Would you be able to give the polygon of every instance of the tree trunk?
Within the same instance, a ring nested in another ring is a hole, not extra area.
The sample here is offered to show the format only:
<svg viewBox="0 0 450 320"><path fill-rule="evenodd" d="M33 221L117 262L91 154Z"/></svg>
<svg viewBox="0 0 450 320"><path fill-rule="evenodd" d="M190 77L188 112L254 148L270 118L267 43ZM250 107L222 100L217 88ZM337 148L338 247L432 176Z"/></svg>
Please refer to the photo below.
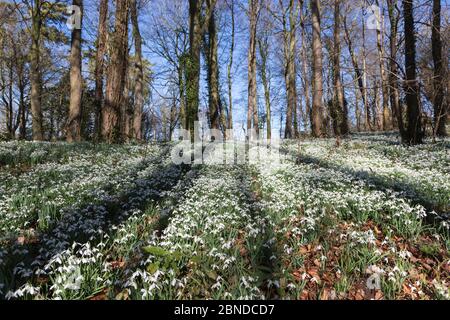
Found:
<svg viewBox="0 0 450 320"><path fill-rule="evenodd" d="M380 132L383 128L383 115L382 110L381 99L379 98L383 97L379 94L379 90L381 87L381 81L378 81L378 80L374 75L373 80L374 100L373 110L373 114L376 115L373 120L374 121L373 125L375 128L375 125Z"/></svg>
<svg viewBox="0 0 450 320"><path fill-rule="evenodd" d="M161 128L163 136L163 138L162 136L164 142L167 142L167 115L166 115L168 107L166 106L165 105L162 109Z"/></svg>
<svg viewBox="0 0 450 320"><path fill-rule="evenodd" d="M289 38L290 42L289 53L290 53L289 58L290 61L289 66L289 80L290 96L288 100L290 101L292 113L293 113L293 121L294 137L299 138L297 105L298 105L297 89L296 76L297 78L296 61L296 48L297 42L296 37L298 12L297 7L292 0L290 2L290 14L289 18L290 26L290 31Z"/></svg>
<svg viewBox="0 0 450 320"><path fill-rule="evenodd" d="M169 141L172 141L173 133L176 126L176 100L174 97L173 102L170 110L169 125Z"/></svg>
<svg viewBox="0 0 450 320"><path fill-rule="evenodd" d="M361 130L361 112L359 106L359 101L358 92L359 92L357 76L355 74L354 79L354 86L355 104L355 110L356 124L356 128L359 133Z"/></svg>
<svg viewBox="0 0 450 320"><path fill-rule="evenodd" d="M186 124L185 128L190 131L192 142L194 138L194 125L197 120L198 122L199 98L200 63L200 54L202 42L202 37L205 27L209 26L209 20L211 17L217 0L211 0L210 5L208 6L206 15L201 20L202 5L203 7L204 0L189 0L189 17L190 21L189 26L189 40L190 48L189 57L186 62L186 111Z"/></svg>
<svg viewBox="0 0 450 320"><path fill-rule="evenodd" d="M142 49L142 41L141 34L139 29L137 7L136 0L131 0L131 20L133 27L133 37L135 41L135 53L136 57L135 66L135 76L134 101L133 124L133 132L132 136L135 140L140 141L142 140L142 118L144 102L143 91L143 87L144 77L143 72Z"/></svg>
<svg viewBox="0 0 450 320"><path fill-rule="evenodd" d="M122 141L121 132L122 132L121 123L122 116L121 113L121 105L123 101L123 94L125 85L127 50L126 50L128 38L128 0L117 0L115 18L115 29L112 39L110 64L108 70L108 74L106 86L105 101L104 107L102 110L102 138L109 143L118 142Z"/></svg>
<svg viewBox="0 0 450 320"><path fill-rule="evenodd" d="M25 140L26 136L26 112L25 93L25 86L23 83L23 79L22 81L20 75L19 78L19 117L19 139L21 140Z"/></svg>
<svg viewBox="0 0 450 320"><path fill-rule="evenodd" d="M363 81L363 76L357 60L356 56L354 52L352 43L348 28L347 26L345 16L344 19L344 33L352 63L355 74L355 79L357 82L363 103L364 109L367 114L368 106L367 93L366 88ZM366 125L366 129L367 127L367 116L365 121ZM369 120L370 118L370 113L369 115ZM360 130L359 128L358 131Z"/></svg>
<svg viewBox="0 0 450 320"><path fill-rule="evenodd" d="M131 79L129 69L130 71L130 57L128 45L128 41L124 42L125 59L124 68L123 72L125 76L124 81L125 82L121 105L120 116L120 140L124 142L128 142L132 139L133 129L133 105L134 101L132 101ZM128 4L131 5L131 0L129 0ZM128 33L127 38L128 40Z"/></svg>
<svg viewBox="0 0 450 320"><path fill-rule="evenodd" d="M194 139L194 125L195 121L198 121L199 97L200 62L200 53L202 33L201 30L200 19L201 7L202 1L196 0L189 0L190 29L189 34L190 52L186 67L186 81L187 97L186 124L185 128L191 132L191 139Z"/></svg>
<svg viewBox="0 0 450 320"><path fill-rule="evenodd" d="M207 54L207 59L208 66L207 71L209 98L209 110L210 124L212 129L219 129L219 112L221 108L220 104L219 87L218 53L218 43L216 25L215 12L214 8L211 8L211 0L206 0L207 6L211 12L211 18L209 19L208 32Z"/></svg>
<svg viewBox="0 0 450 320"><path fill-rule="evenodd" d="M319 0L311 0L313 39L312 49L313 51L313 91L312 114L312 135L315 137L321 137L323 134L321 109L322 109L323 86L322 67L322 44L320 32L321 32L320 25L320 5Z"/></svg>
<svg viewBox="0 0 450 320"><path fill-rule="evenodd" d="M100 0L100 9L98 29L97 44L96 59L94 75L95 81L95 106L96 110L95 121L95 135L98 140L101 135L101 120L103 101L103 85L104 63L104 57L106 52L107 32L108 1L109 0Z"/></svg>
<svg viewBox="0 0 450 320"><path fill-rule="evenodd" d="M82 64L81 50L82 32L83 2L82 0L73 0L73 5L79 7L81 16L80 19L81 23L80 28L74 27L72 31L71 40L70 65L70 100L68 120L66 131L67 131L67 142L77 142L81 141L81 126L82 104L82 76L81 72Z"/></svg>
<svg viewBox="0 0 450 320"><path fill-rule="evenodd" d="M180 108L179 113L180 121L180 125L182 129L186 129L186 104L185 85L185 81L184 77L185 73L185 57L183 54L183 56L179 58L177 72L178 70L178 84L179 92Z"/></svg>
<svg viewBox="0 0 450 320"><path fill-rule="evenodd" d="M19 94L18 108L14 132L19 128L19 139L24 140L26 136L26 108L27 108L25 100L25 86L26 86L24 78L25 78L25 66L27 62L27 58L19 44L12 46L14 53L14 66L17 78L17 87Z"/></svg>
<svg viewBox="0 0 450 320"><path fill-rule="evenodd" d="M287 27L286 14L284 10L282 1L280 1L280 9L282 12L283 39L283 71L285 83L286 97L286 118L284 136L287 140L288 139L292 138L292 111L290 101L290 89L289 74L290 54L289 49L290 51L289 42L289 33Z"/></svg>
<svg viewBox="0 0 450 320"><path fill-rule="evenodd" d="M14 139L15 137L14 121L13 92L13 69L12 60L10 60L9 67L9 83L8 87L9 91L8 96L7 117L7 128L10 139Z"/></svg>
<svg viewBox="0 0 450 320"><path fill-rule="evenodd" d="M365 23L362 23L362 57L363 61L362 72L362 78L363 86L365 89L365 125L366 130L368 130L372 131L373 128L371 122L371 115L367 92L367 78L366 61L365 30Z"/></svg>
<svg viewBox="0 0 450 320"><path fill-rule="evenodd" d="M416 75L416 55L414 27L413 6L413 0L403 0L404 20L405 46L405 60L406 76L405 87L407 110L408 123L406 133L406 143L411 144L418 144L422 142L421 123L421 115L419 105L419 100L418 96L419 90Z"/></svg>
<svg viewBox="0 0 450 320"><path fill-rule="evenodd" d="M391 118L390 114L389 103L388 90L387 83L388 83L385 65L384 58L385 60L385 55L383 43L383 26L384 24L382 19L380 24L376 30L377 38L377 47L379 63L381 79L382 99L382 129L385 131L390 129L391 125L390 118ZM377 6L380 6L378 0L376 2ZM381 13L380 16L383 20L383 13Z"/></svg>
<svg viewBox="0 0 450 320"><path fill-rule="evenodd" d="M334 117L333 122L334 132L336 136L344 135L348 134L348 116L345 111L346 111L344 93L343 86L341 81L340 60L341 51L340 42L340 27L341 21L340 14L340 0L335 0L334 7L334 38L333 61L333 82L334 88L333 101L333 107Z"/></svg>
<svg viewBox="0 0 450 320"><path fill-rule="evenodd" d="M300 7L300 21L302 37L301 57L302 61L303 88L304 90L303 94L305 98L305 117L308 117L310 121L310 127L313 121L311 110L310 98L309 75L308 71L309 67L308 63L307 46L307 39L305 25L305 18L303 14L303 0L301 0ZM307 125L306 120L304 124L306 131Z"/></svg>
<svg viewBox="0 0 450 320"><path fill-rule="evenodd" d="M121 140L124 142L129 142L133 137L133 105L134 101L131 95L132 90L131 87L131 82L132 80L130 76L129 69L130 58L129 54L128 47L126 51L127 53L126 58L125 69L124 74L125 72L125 83L121 105L121 113L120 111L121 119L120 127L121 129ZM130 0L130 6L132 1Z"/></svg>
<svg viewBox="0 0 450 320"><path fill-rule="evenodd" d="M296 117L297 109L296 75L296 65L295 61L296 53L296 7L294 4L294 0L289 0L289 31L287 31L285 26L285 57L286 61L285 65L287 100L287 108L285 132L285 137L289 139L298 136L298 126ZM293 124L293 119L294 121L294 127Z"/></svg>
<svg viewBox="0 0 450 320"><path fill-rule="evenodd" d="M255 128L257 134L259 134L257 99L256 66L256 35L257 21L260 8L259 7L259 0L249 0L250 30L249 42L248 57L248 104L247 123L247 127L248 133L253 128ZM253 125L251 124L253 119Z"/></svg>
<svg viewBox="0 0 450 320"><path fill-rule="evenodd" d="M233 60L235 41L235 27L234 4L234 0L230 0L231 2L230 6L231 14L231 42L229 54L229 60L227 68L227 73L228 95L228 111L227 128L232 130L233 126L233 111L232 88L232 79L231 72L233 64Z"/></svg>
<svg viewBox="0 0 450 320"><path fill-rule="evenodd" d="M441 28L440 29L441 21L441 0L433 0L433 10L432 33L432 51L434 66L433 84L434 88L434 125L435 135L440 136L446 136L447 107L444 102L444 71L442 57L442 51Z"/></svg>
<svg viewBox="0 0 450 320"><path fill-rule="evenodd" d="M270 89L270 85L269 81L267 77L267 63L268 55L269 51L267 38L263 39L264 40L258 39L258 45L261 58L261 80L263 85L264 91L264 96L266 111L266 120L267 140L270 141L271 139L271 112Z"/></svg>
<svg viewBox="0 0 450 320"><path fill-rule="evenodd" d="M31 59L30 73L31 91L30 95L32 118L32 125L33 141L41 141L44 139L42 119L41 100L42 85L41 81L40 58L40 42L42 23L41 10L42 0L35 0L32 10L31 42L30 61Z"/></svg>
<svg viewBox="0 0 450 320"><path fill-rule="evenodd" d="M400 132L401 137L405 139L405 133L403 121L403 114L402 107L399 100L399 96L398 81L399 77L397 63L397 45L398 23L399 17L395 13L396 6L397 0L387 0L388 6L388 10L390 22L390 58L389 67L390 71L389 76L389 93L391 106L394 116L396 119L398 128Z"/></svg>

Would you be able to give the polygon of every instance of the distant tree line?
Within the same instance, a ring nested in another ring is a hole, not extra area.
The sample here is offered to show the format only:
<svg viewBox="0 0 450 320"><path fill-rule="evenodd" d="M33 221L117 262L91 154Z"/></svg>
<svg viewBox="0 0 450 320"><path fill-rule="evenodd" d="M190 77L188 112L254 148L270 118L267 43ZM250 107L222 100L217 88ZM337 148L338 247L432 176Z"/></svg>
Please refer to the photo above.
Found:
<svg viewBox="0 0 450 320"><path fill-rule="evenodd" d="M246 133L253 129L262 136L271 139L276 121L282 137L292 139L308 134L314 137L344 136L352 132L397 130L405 144L419 144L427 134L434 138L446 136L446 124L448 120L450 27L448 7L443 7L440 0L388 0L384 1L314 0L189 0L157 1L135 0L75 0L67 1L15 0L0 2L0 128L3 139L62 140L77 142L83 140L116 143L154 139L170 140L178 127L194 132L194 124L204 112L206 125L223 133L233 128L238 110L246 115ZM246 85L241 91L245 97L237 97L236 83ZM150 56L158 61L158 66L154 65ZM67 27L68 18L72 28Z"/></svg>

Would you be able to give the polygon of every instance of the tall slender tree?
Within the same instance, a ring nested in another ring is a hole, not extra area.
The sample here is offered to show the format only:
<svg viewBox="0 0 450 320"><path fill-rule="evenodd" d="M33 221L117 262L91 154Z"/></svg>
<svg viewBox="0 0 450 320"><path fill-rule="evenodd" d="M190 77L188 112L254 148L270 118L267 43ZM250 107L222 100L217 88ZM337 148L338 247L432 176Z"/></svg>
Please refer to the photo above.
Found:
<svg viewBox="0 0 450 320"><path fill-rule="evenodd" d="M202 10L205 0L189 0L189 46L190 44L189 55L186 64L186 99L187 103L186 108L186 123L185 128L190 131L192 141L194 138L194 125L195 121L198 121L199 101L200 62L200 55L203 35L209 25L209 19L210 19L216 4L216 0L211 0L210 5L208 5L205 15L202 17Z"/></svg>
<svg viewBox="0 0 450 320"><path fill-rule="evenodd" d="M186 91L187 96L186 123L185 128L191 132L191 139L194 139L194 122L198 120L199 96L200 63L200 54L202 33L200 20L202 4L202 0L189 0L189 17L190 21L189 26L189 56L186 67Z"/></svg>
<svg viewBox="0 0 450 320"><path fill-rule="evenodd" d="M76 23L72 25L71 41L70 64L70 98L69 113L67 127L67 142L77 142L81 140L81 129L82 107L82 85L83 83L81 71L82 65L81 54L83 7L83 0L73 0L73 6L76 8L74 14L80 17L75 17ZM80 25L76 25L79 21Z"/></svg>
<svg viewBox="0 0 450 320"><path fill-rule="evenodd" d="M364 19L363 17L362 30L362 46L361 50L362 58L362 78L363 86L365 89L365 129L368 130L373 130L373 127L371 121L371 112L368 97L367 83L368 85L367 76L367 66L366 43L366 24L363 22L366 21L366 13L365 8L362 7L361 9Z"/></svg>
<svg viewBox="0 0 450 320"><path fill-rule="evenodd" d="M400 132L401 137L405 140L405 131L404 126L402 105L400 103L398 83L399 75L397 63L398 41L398 32L399 14L397 8L397 4L398 0L387 0L388 12L390 23L390 31L389 40L390 46L389 69L389 92L390 100L392 111L396 120L397 126Z"/></svg>
<svg viewBox="0 0 450 320"><path fill-rule="evenodd" d="M290 102L293 115L293 125L294 137L299 138L298 114L298 106L297 83L297 70L296 66L297 49L297 29L299 9L297 2L292 0L289 5L289 23L290 27L289 34L289 61L290 59L289 68L289 84L290 94L288 98Z"/></svg>
<svg viewBox="0 0 450 320"><path fill-rule="evenodd" d="M219 78L218 55L218 38L216 25L215 8L210 6L214 5L211 0L206 0L206 6L211 12L211 18L209 19L208 30L208 39L205 44L206 51L207 71L209 102L209 121L212 129L219 129L220 123L223 113L220 99L219 86Z"/></svg>
<svg viewBox="0 0 450 320"><path fill-rule="evenodd" d="M228 109L227 126L228 130L233 128L233 108L232 85L232 73L233 61L235 42L235 7L234 0L229 0L229 6L231 18L231 35L230 44L229 59L227 67L227 73L228 95Z"/></svg>
<svg viewBox="0 0 450 320"><path fill-rule="evenodd" d="M323 91L322 60L322 52L321 29L320 8L320 4L319 0L311 0L312 20L312 29L313 41L312 45L313 55L313 66L312 70L313 74L313 90L312 113L312 135L315 137L319 137L324 134L322 126L322 113L321 111L322 107Z"/></svg>
<svg viewBox="0 0 450 320"><path fill-rule="evenodd" d="M133 28L133 34L135 50L135 73L134 71L135 79L134 98L133 121L133 128L132 137L138 141L142 141L142 120L144 101L143 89L144 75L143 69L142 48L142 39L139 27L138 19L137 4L137 0L131 0L131 21Z"/></svg>
<svg viewBox="0 0 450 320"><path fill-rule="evenodd" d="M384 37L384 33L382 32L384 28L384 22L383 18L384 16L383 11L380 14L380 19L379 24L380 24L376 30L377 36L377 47L381 79L382 99L382 122L383 130L388 130L391 126L391 114L389 105L388 81L385 63ZM378 7L383 8L380 5L379 0L377 0L376 3Z"/></svg>
<svg viewBox="0 0 450 320"><path fill-rule="evenodd" d="M421 114L419 104L419 90L416 72L416 45L413 8L414 0L403 0L404 29L405 37L405 67L406 71L405 88L407 111L407 116L408 120L406 132L406 139L405 143L412 144L418 144L422 142Z"/></svg>
<svg viewBox="0 0 450 320"><path fill-rule="evenodd" d="M98 31L96 47L95 68L94 74L95 82L95 101L94 101L96 110L95 115L95 135L97 139L101 137L101 120L103 101L103 86L105 58L107 39L107 26L108 6L109 0L100 0L99 9L99 14Z"/></svg>
<svg viewBox="0 0 450 320"><path fill-rule="evenodd" d="M285 137L288 138L298 137L298 127L296 119L297 109L297 99L296 76L296 37L297 15L297 7L294 0L289 0L288 10L289 18L289 30L287 27L286 19L283 14L284 43L285 49L284 48L285 56L285 77L287 97L287 110L286 114Z"/></svg>
<svg viewBox="0 0 450 320"><path fill-rule="evenodd" d="M347 134L349 130L348 125L348 119L344 96L344 90L341 79L341 69L340 65L341 51L340 41L341 23L340 2L339 0L335 0L334 5L334 37L333 60L333 80L334 90L332 108L333 126L335 135L338 136Z"/></svg>
<svg viewBox="0 0 450 320"><path fill-rule="evenodd" d="M17 46L13 46L15 53L15 59L16 63L15 65L19 94L19 106L18 115L19 135L19 139L24 140L26 137L26 129L28 108L28 104L26 101L26 92L25 92L28 80L27 79L28 68L27 67L29 59L27 52L22 47L22 43L20 40ZM20 39L21 41L26 33L22 31Z"/></svg>
<svg viewBox="0 0 450 320"><path fill-rule="evenodd" d="M434 97L433 101L434 105L434 128L436 136L446 136L447 107L444 102L444 71L442 55L441 23L441 0L433 0L432 30L432 53L434 65L433 85L434 87Z"/></svg>
<svg viewBox="0 0 450 320"><path fill-rule="evenodd" d="M31 61L30 75L31 89L30 97L32 118L32 130L33 140L38 141L42 141L44 138L41 102L42 94L42 85L40 65L41 59L41 36L43 23L42 8L44 0L33 0L33 3L31 7L31 49L30 53Z"/></svg>
<svg viewBox="0 0 450 320"><path fill-rule="evenodd" d="M305 98L305 119L309 118L309 123L312 124L313 120L311 111L310 92L309 80L310 76L309 77L308 50L308 41L306 33L305 16L303 12L304 2L303 0L300 0L300 22L302 42L301 50L302 70L302 74L303 94ZM305 120L305 129L307 128L307 124Z"/></svg>
<svg viewBox="0 0 450 320"><path fill-rule="evenodd" d="M364 83L363 79L364 79L362 71L359 66L358 60L355 53L353 46L353 42L350 34L345 15L343 19L344 33L345 41L346 41L351 59L355 75L355 79L358 85L359 90L361 94L361 97L366 115L365 122L367 127L368 120L367 119L368 104L367 95L367 89Z"/></svg>
<svg viewBox="0 0 450 320"><path fill-rule="evenodd" d="M257 67L256 58L256 41L257 23L260 10L260 0L249 0L249 10L250 32L249 37L248 60L248 95L247 130L249 131L254 128L259 135L259 132L257 98L256 67Z"/></svg>
<svg viewBox="0 0 450 320"><path fill-rule="evenodd" d="M115 142L119 142L123 140L121 123L122 117L121 107L124 96L123 94L125 85L128 35L128 22L129 0L117 0L116 4L115 23L114 33L112 37L110 64L108 68L108 73L106 85L105 102L102 112L102 136L104 140L110 143Z"/></svg>
<svg viewBox="0 0 450 320"><path fill-rule="evenodd" d="M272 127L271 120L271 111L270 88L270 82L268 78L268 69L269 47L268 35L264 35L258 39L258 45L260 56L261 61L260 62L260 68L261 80L263 85L264 91L264 98L266 110L266 130L267 140L271 140L272 135L271 131Z"/></svg>

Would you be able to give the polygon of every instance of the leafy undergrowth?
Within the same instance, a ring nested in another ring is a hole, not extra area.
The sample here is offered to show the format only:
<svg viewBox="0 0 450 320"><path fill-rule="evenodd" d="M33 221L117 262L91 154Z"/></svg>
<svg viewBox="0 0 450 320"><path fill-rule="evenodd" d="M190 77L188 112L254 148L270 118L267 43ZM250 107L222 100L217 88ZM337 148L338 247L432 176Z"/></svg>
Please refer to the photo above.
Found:
<svg viewBox="0 0 450 320"><path fill-rule="evenodd" d="M361 136L344 140L340 148L335 148L332 139L285 143L281 163L260 146L261 161L245 165L175 165L170 161L170 146L103 146L52 144L0 144L0 160L3 166L0 172L0 298L17 299L359 299L450 299L450 243L448 219L450 173L447 141L410 148L398 145L394 138L386 135ZM36 160L41 147L46 156ZM11 160L20 153L19 164Z"/></svg>

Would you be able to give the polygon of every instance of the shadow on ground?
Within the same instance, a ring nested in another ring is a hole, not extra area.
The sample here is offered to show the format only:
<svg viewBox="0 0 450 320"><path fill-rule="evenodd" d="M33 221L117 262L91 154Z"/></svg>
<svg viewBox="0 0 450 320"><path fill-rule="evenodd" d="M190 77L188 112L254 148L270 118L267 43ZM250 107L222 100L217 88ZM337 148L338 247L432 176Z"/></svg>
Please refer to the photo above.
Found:
<svg viewBox="0 0 450 320"><path fill-rule="evenodd" d="M127 220L133 210L143 210L152 202L157 202L161 200L165 191L171 190L185 175L191 168L186 165L176 165L172 163L164 164L164 160L168 157L170 150L168 146L155 157L147 158L134 167L136 175L132 186L119 194L103 195L93 203L89 203L80 208L67 208L58 222L54 225L52 229L41 233L31 240L21 244L16 242L6 247L7 253L2 258L2 264L0 264L0 282L6 286L2 289L5 295L9 290L15 291L27 282L36 280L35 271L45 266L54 256L72 246L75 242L81 244L89 242L94 245L99 242L105 236L113 232L114 227ZM148 175L144 170L151 164L157 164L155 170L149 170ZM140 177L136 174L140 172L144 172Z"/></svg>
<svg viewBox="0 0 450 320"><path fill-rule="evenodd" d="M393 190L401 193L397 196L404 199L415 205L415 204L419 204L423 206L429 214L432 210L438 214L435 216L428 214L426 218L427 223L433 224L443 220L450 220L450 214L448 204L444 205L434 203L428 200L421 190L414 185L394 179L387 179L384 177L368 170L356 170L348 167L333 163L327 160L300 153L290 152L285 149L281 150L284 154L295 158L296 163L314 164L325 169L328 169L348 175L354 179L359 180L363 180L369 188L382 191Z"/></svg>

